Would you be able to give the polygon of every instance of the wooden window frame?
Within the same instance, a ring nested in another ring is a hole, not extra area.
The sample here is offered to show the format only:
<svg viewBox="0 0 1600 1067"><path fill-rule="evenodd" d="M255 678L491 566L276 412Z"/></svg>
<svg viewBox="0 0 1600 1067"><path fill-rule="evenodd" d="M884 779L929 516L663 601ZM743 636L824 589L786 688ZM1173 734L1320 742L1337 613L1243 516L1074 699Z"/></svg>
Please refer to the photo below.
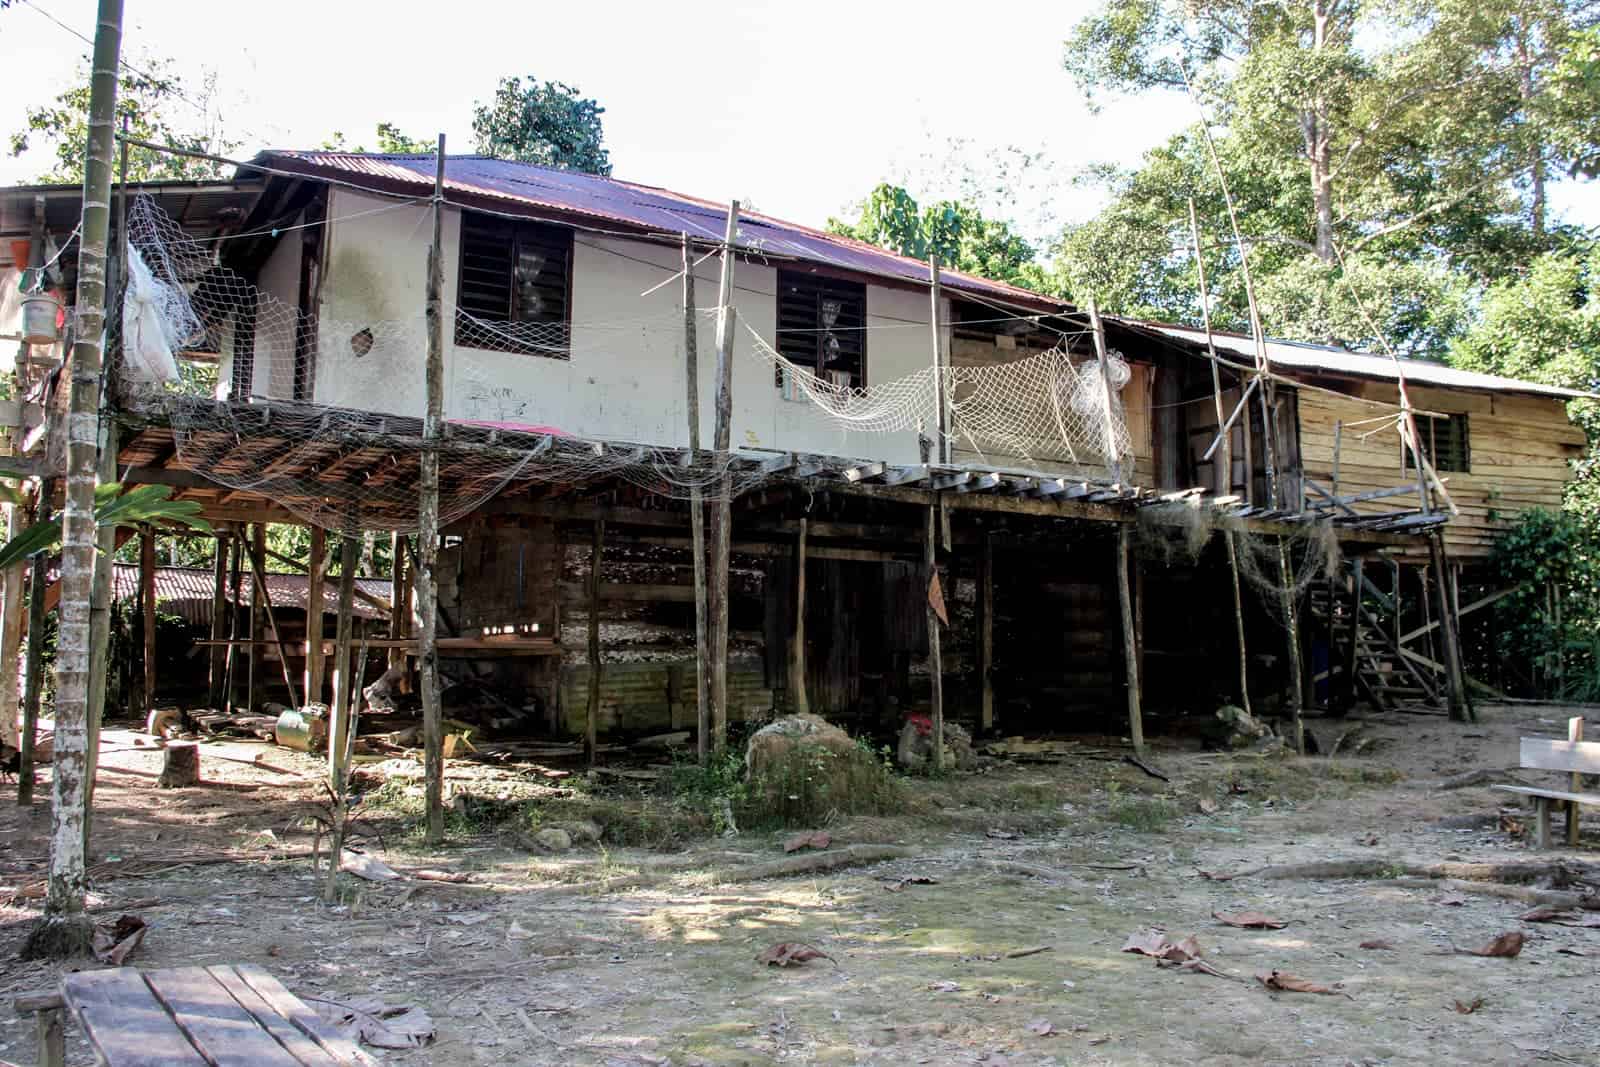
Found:
<svg viewBox="0 0 1600 1067"><path fill-rule="evenodd" d="M1443 416L1413 414L1422 453L1437 472L1471 474L1470 420L1468 413L1451 413ZM1447 427L1460 427L1457 431L1447 430L1446 434L1459 435L1459 449L1451 447L1447 456L1442 461L1438 451L1440 423ZM1415 466L1409 448L1401 445L1403 469L1414 470Z"/></svg>
<svg viewBox="0 0 1600 1067"><path fill-rule="evenodd" d="M550 251L559 250L564 260L560 267L560 314L528 321L561 326L570 331L575 250L574 231L570 227L532 220L513 220L464 209L459 233L454 342L459 347L524 354L564 360L571 358L567 344L556 346L520 341L509 335L502 336L490 347L474 336L475 330L465 322L463 315L515 327L526 323L518 317L516 266L525 247L537 244ZM499 315L466 292L469 269L485 275L494 269L468 265L469 243L474 229L479 241L492 236L505 245L505 294ZM546 267L540 274L541 278L552 269Z"/></svg>
<svg viewBox="0 0 1600 1067"><path fill-rule="evenodd" d="M825 296L853 302L857 311L853 316L841 311L838 334L858 339L857 370L852 374L851 388L863 388L868 382L867 305L867 287L865 283L807 271L778 269L777 277L776 313L777 325L775 346L786 359L828 381L829 368L824 365L823 347L826 335L821 322L821 301ZM775 376L775 385L783 387L783 370L780 365ZM800 314L810 324L803 328L792 325ZM810 309L795 307L799 302L810 299ZM785 329L786 310L791 325Z"/></svg>

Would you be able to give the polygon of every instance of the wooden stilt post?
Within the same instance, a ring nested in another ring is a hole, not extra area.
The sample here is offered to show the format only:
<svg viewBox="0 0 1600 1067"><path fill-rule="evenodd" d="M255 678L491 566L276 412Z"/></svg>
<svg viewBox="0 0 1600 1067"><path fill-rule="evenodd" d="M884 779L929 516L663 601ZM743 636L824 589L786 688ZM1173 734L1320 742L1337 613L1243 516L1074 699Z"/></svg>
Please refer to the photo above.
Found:
<svg viewBox="0 0 1600 1067"><path fill-rule="evenodd" d="M705 511L704 497L698 482L691 482L689 503L695 594L696 671L696 743L698 760L703 765L707 760L712 729L710 706L710 650L708 637ZM698 339L694 268L690 238L684 233L682 240L684 327L685 335L688 441L691 459L695 462L699 461L701 431L698 374Z"/></svg>
<svg viewBox="0 0 1600 1067"><path fill-rule="evenodd" d="M224 536L214 538L213 591L210 637L215 642L210 649L209 690L209 703L213 709L220 710L225 704L226 645L220 643L226 638L227 582L228 552L229 542Z"/></svg>
<svg viewBox="0 0 1600 1067"><path fill-rule="evenodd" d="M1302 714L1303 696L1303 671L1294 575L1284 537L1277 539L1277 551L1281 581L1280 591L1285 624L1287 629L1286 642L1290 674L1288 691L1294 746L1298 754L1305 755L1305 734Z"/></svg>
<svg viewBox="0 0 1600 1067"><path fill-rule="evenodd" d="M1468 700L1463 669L1461 664L1458 626L1459 621L1452 607L1447 589L1449 583L1442 578L1447 574L1445 549L1442 531L1434 530L1429 537L1429 547L1434 571L1441 579L1435 583L1438 596L1438 606L1440 621L1440 636L1447 676L1448 712L1451 719L1463 722L1475 721L1475 714Z"/></svg>
<svg viewBox="0 0 1600 1067"><path fill-rule="evenodd" d="M303 691L306 704L323 702L326 661L323 646L325 613L326 546L326 532L322 527L313 525L310 529L310 542L308 568L308 594L306 622L306 653Z"/></svg>
<svg viewBox="0 0 1600 1067"><path fill-rule="evenodd" d="M981 532L977 573L977 660L980 688L980 733L986 735L994 730L993 646L994 596L993 561L993 540L990 532L986 529Z"/></svg>
<svg viewBox="0 0 1600 1067"><path fill-rule="evenodd" d="M33 797L37 727L42 697L47 581L45 554L33 556L29 571L28 625L25 656L22 715L19 743L18 803L24 806L31 804ZM54 479L44 478L40 480L33 522L49 521L51 499L54 489Z"/></svg>
<svg viewBox="0 0 1600 1067"><path fill-rule="evenodd" d="M156 574L155 535L146 525L139 530L140 553L139 572L143 646L142 651L142 709L147 715L154 710L154 704L157 678L156 605Z"/></svg>
<svg viewBox="0 0 1600 1067"><path fill-rule="evenodd" d="M713 445L716 463L723 472L715 501L708 593L709 632L711 640L711 673L709 699L712 711L712 748L719 753L726 745L728 713L729 573L731 546L731 476L728 472L731 436L732 366L736 313L733 303L733 283L739 211L738 200L730 204L725 230L719 286L718 353L718 378Z"/></svg>
<svg viewBox="0 0 1600 1067"><path fill-rule="evenodd" d="M1131 551L1131 540L1128 523L1119 523L1117 528L1116 559L1117 588L1121 618L1127 692L1127 703L1130 737L1135 753L1142 756L1145 750L1140 693L1138 642L1134 621L1133 601L1129 578L1129 558Z"/></svg>
<svg viewBox="0 0 1600 1067"><path fill-rule="evenodd" d="M226 676L227 710L231 713L236 712L237 668L242 658L233 642L239 637L240 618L243 602L242 589L243 558L245 551L243 533L237 530L232 534L233 548L231 555L231 591L228 632L230 643L227 648Z"/></svg>
<svg viewBox="0 0 1600 1067"><path fill-rule="evenodd" d="M264 701L265 673L264 654L266 593L252 582L250 592L248 675L248 707L251 714L258 713ZM264 568L265 526L261 522L250 526L249 564L251 573Z"/></svg>
<svg viewBox="0 0 1600 1067"><path fill-rule="evenodd" d="M349 743L350 709L351 694L355 689L351 676L351 649L354 590L361 541L347 532L341 539L339 560L341 570L339 578L333 681L333 696L328 733L329 755L329 784L336 789L343 780L344 762Z"/></svg>
<svg viewBox="0 0 1600 1067"><path fill-rule="evenodd" d="M941 319L942 296L939 258L936 253L929 256L931 312L930 317L932 339L935 401L936 409L934 447L932 451L940 464L950 463L949 416L949 402L944 374L945 360Z"/></svg>
<svg viewBox="0 0 1600 1067"><path fill-rule="evenodd" d="M439 542L439 456L436 449L443 434L443 309L442 218L446 161L446 138L439 134L436 152L436 171L432 210L432 233L426 281L427 348L425 377L426 405L419 483L418 556L415 580L421 629L418 643L425 757L426 828L425 841L432 846L444 841L443 783L444 765L442 715L437 646L438 594L436 573Z"/></svg>
<svg viewBox="0 0 1600 1067"><path fill-rule="evenodd" d="M288 701L291 706L301 706L290 669L288 647L281 635L270 600L270 593L264 568L265 526L258 526L259 536L259 549L251 555L251 563L255 594L259 597L266 628L272 634L278 653Z"/></svg>
<svg viewBox="0 0 1600 1067"><path fill-rule="evenodd" d="M938 505L930 504L927 510L924 546L924 592L929 660L932 745L932 767L938 772L944 768L944 748L943 666L941 648L940 620L934 605L934 586L938 575L936 550Z"/></svg>
<svg viewBox="0 0 1600 1067"><path fill-rule="evenodd" d="M20 731L18 722L20 709L19 673L18 669L22 643L23 604L25 583L23 561L5 570L0 580L3 585L3 606L0 610L0 741L19 748ZM24 530L23 505L8 503L5 507L5 535L9 541Z"/></svg>
<svg viewBox="0 0 1600 1067"><path fill-rule="evenodd" d="M1358 696L1357 675L1359 667L1359 655L1358 651L1361 622L1361 607L1364 595L1364 560L1358 555L1352 562L1352 596L1348 634L1348 655L1346 662L1345 694L1347 707L1353 707Z"/></svg>
<svg viewBox="0 0 1600 1067"><path fill-rule="evenodd" d="M389 637L397 640L407 636L409 628L409 608L408 587L406 582L404 549L401 543L404 535L394 531L391 535L391 564ZM406 649L396 647L389 649L387 666L391 669L403 669L407 663Z"/></svg>
<svg viewBox="0 0 1600 1067"><path fill-rule="evenodd" d="M1214 406L1220 433L1227 422L1221 382L1219 360L1214 344L1209 313L1210 305L1200 241L1197 211L1192 197L1188 202L1192 243L1194 247L1202 321L1205 333L1213 386ZM1233 530L1224 527L1223 534L1229 564L1239 666L1239 692L1241 709L1250 714L1247 650L1236 541ZM1222 474L1213 480L1218 494L1231 494L1233 483L1232 448L1232 430L1222 434L1220 466ZM1248 409L1244 435L1248 442ZM1248 493L1249 474L1247 470L1245 479Z"/></svg>
<svg viewBox="0 0 1600 1067"><path fill-rule="evenodd" d="M599 627L600 619L600 577L603 561L605 521L597 518L593 525L587 593L587 630L588 674L585 746L588 765L592 768L596 762L599 708L601 695L602 670Z"/></svg>
<svg viewBox="0 0 1600 1067"><path fill-rule="evenodd" d="M808 518L800 518L793 559L794 571L794 614L791 631L788 678L791 712L797 714L810 713L806 681L806 611Z"/></svg>

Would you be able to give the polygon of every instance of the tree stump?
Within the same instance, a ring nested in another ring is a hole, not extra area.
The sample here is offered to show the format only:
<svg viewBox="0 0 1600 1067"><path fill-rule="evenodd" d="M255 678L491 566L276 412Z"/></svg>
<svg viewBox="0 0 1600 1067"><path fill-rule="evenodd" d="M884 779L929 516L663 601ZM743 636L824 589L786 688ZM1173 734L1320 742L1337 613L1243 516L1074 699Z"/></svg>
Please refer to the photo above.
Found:
<svg viewBox="0 0 1600 1067"><path fill-rule="evenodd" d="M159 788L180 788L200 784L200 756L198 743L190 741L172 741L164 748L164 765L157 784Z"/></svg>

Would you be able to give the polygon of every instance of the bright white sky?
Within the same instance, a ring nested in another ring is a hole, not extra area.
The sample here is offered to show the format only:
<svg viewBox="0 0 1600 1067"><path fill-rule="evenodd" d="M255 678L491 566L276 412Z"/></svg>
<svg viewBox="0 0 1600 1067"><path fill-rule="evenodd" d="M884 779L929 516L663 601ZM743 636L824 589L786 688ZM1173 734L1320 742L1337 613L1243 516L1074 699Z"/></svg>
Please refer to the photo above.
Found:
<svg viewBox="0 0 1600 1067"><path fill-rule="evenodd" d="M946 165L944 145L961 138L966 169L985 170L1010 146L1047 153L1054 180L1030 184L1016 219L1027 232L1094 213L1102 194L1070 184L1076 170L1095 160L1129 164L1195 116L1185 99L1175 96L1113 103L1094 115L1060 67L1062 41L1093 0L1001 0L983 5L942 0L753 0L672 5L658 2L558 3L548 0L456 0L443 4L310 0L279 0L247 9L190 0L126 0L124 59L138 67L147 56L172 57L191 88L207 69L217 72L223 128L249 152L259 147L314 148L336 131L370 147L374 124L388 120L416 138L446 132L451 151L470 152L472 102L489 97L501 75L524 74L571 83L606 107L604 126L616 176L710 198L739 197L763 212L816 226L845 211L881 179L910 179L914 196L961 168ZM0 135L22 128L26 108L48 100L79 78L88 46L40 14L41 9L87 36L93 32L95 0L28 0L0 13L0 47L5 75L0 92ZM1600 185L1562 183L1553 199L1576 221L1600 222ZM41 153L15 158L0 157L0 185L31 181L51 166Z"/></svg>

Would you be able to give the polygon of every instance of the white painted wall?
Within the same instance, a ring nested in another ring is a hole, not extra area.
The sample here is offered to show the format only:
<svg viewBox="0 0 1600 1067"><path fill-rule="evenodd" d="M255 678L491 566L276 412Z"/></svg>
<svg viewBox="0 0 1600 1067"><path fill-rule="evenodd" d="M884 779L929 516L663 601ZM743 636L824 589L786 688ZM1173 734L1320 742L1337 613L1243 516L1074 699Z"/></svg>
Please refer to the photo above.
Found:
<svg viewBox="0 0 1600 1067"><path fill-rule="evenodd" d="M451 208L444 217L446 418L548 426L578 437L671 446L688 443L685 351L681 279L641 296L681 269L679 249L577 231L574 244L571 359L461 347L453 342L460 215ZM392 208L393 201L335 188L330 202L331 234L322 291L321 328L315 398L319 403L410 415L423 413L425 263L432 231L426 206ZM770 364L761 359L742 325L735 331L733 447L807 452L915 463L918 453L915 432L893 435L846 433L807 403L783 401ZM876 384L917 371L931 359L926 294L868 285L868 325L867 349L867 380ZM735 303L741 320L770 341L775 334L777 270L742 261L737 267ZM712 444L716 379L715 320L710 313L697 318L702 446ZM707 310L716 304L718 264L713 258L696 269L696 303ZM354 355L350 337L362 330L372 330L376 343L366 356Z"/></svg>
<svg viewBox="0 0 1600 1067"><path fill-rule="evenodd" d="M297 231L290 231L291 235L279 240L260 272L255 284L262 294L257 308L251 393L258 396L291 397L293 390L295 319L299 290L301 246ZM233 319L223 330L217 387L218 398L227 398L231 392L233 376L234 344Z"/></svg>

